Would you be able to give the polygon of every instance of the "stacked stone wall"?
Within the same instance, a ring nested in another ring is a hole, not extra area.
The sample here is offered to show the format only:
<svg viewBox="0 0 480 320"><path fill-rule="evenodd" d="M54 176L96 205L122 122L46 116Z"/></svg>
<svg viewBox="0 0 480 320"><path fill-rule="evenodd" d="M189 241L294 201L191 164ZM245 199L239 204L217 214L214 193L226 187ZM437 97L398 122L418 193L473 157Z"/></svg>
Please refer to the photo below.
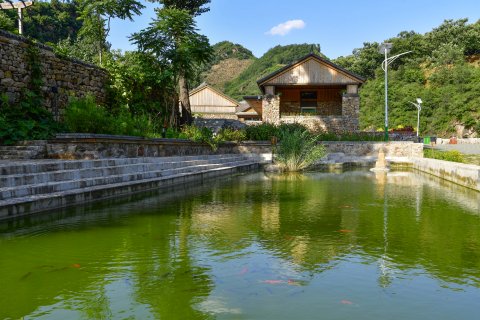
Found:
<svg viewBox="0 0 480 320"><path fill-rule="evenodd" d="M281 97L277 96L266 96L263 101L263 122L276 124L283 123L299 123L303 124L313 131L320 131L337 133L352 132L359 132L359 126L360 97L356 94L345 94L342 98L341 115L332 115L328 116L318 115L281 115L281 104L283 112L299 111L300 107L299 103L289 102L281 102ZM332 110L337 107L332 105L328 105Z"/></svg>
<svg viewBox="0 0 480 320"><path fill-rule="evenodd" d="M279 124L280 122L280 98L279 96L271 95L266 95L263 100L262 103L263 112L262 113L262 121L266 123Z"/></svg>
<svg viewBox="0 0 480 320"><path fill-rule="evenodd" d="M16 103L20 101L22 94L28 87L31 80L31 63L28 57L28 48L35 45L39 50L39 58L42 75L42 84L43 106L53 112L57 107L60 117L68 102L70 96L82 97L88 94L93 95L99 103L105 102L107 96L106 87L109 77L106 71L96 66L73 59L62 57L54 53L51 47L40 44L34 44L25 38L5 32L0 30L0 94L6 94L11 103Z"/></svg>
<svg viewBox="0 0 480 320"><path fill-rule="evenodd" d="M203 113L202 114L198 113L200 114L195 114L195 116L201 119L221 119L238 120L238 116L236 114L226 113L223 114L219 113L211 113L213 114Z"/></svg>

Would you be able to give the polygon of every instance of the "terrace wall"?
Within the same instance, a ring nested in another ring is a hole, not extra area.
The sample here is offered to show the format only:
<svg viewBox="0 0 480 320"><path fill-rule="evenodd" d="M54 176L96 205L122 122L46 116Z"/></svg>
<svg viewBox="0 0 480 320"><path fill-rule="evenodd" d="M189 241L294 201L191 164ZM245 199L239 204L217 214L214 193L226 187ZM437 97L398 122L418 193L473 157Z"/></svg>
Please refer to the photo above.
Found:
<svg viewBox="0 0 480 320"><path fill-rule="evenodd" d="M38 48L42 74L42 83L43 106L54 113L57 108L60 118L70 96L82 97L88 94L94 95L99 103L105 102L107 94L106 86L109 76L107 72L99 67L76 60L60 56L54 53L52 48L42 44L35 44L23 37L0 30L0 94L6 94L11 103L19 102L23 91L28 88L31 78L31 67L28 54L28 48L34 46Z"/></svg>

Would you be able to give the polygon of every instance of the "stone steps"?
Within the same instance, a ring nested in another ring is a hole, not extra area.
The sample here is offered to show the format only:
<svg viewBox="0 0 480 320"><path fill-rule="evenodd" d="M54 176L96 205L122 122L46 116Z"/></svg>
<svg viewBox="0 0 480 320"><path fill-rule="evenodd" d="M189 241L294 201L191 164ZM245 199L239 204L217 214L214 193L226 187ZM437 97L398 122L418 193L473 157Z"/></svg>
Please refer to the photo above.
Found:
<svg viewBox="0 0 480 320"><path fill-rule="evenodd" d="M213 161L223 159L235 159L240 156L236 154L229 154L225 155L213 155L191 156L155 158L117 158L93 160L43 160L12 162L0 162L0 177L2 176L20 174L30 174L66 170L77 170L128 165L138 164L161 163L171 162L192 161L202 160Z"/></svg>
<svg viewBox="0 0 480 320"><path fill-rule="evenodd" d="M202 156L155 158L111 159L71 161L45 160L11 163L0 162L0 219L6 219L45 210L141 191L168 186L245 170L251 170L258 167L258 161L251 157L239 155L217 155L215 156Z"/></svg>
<svg viewBox="0 0 480 320"><path fill-rule="evenodd" d="M220 158L211 160L195 160L183 161L165 162L149 163L149 162L97 167L49 171L37 173L17 174L6 175L4 176L0 175L0 193L3 188L25 185L48 183L52 181L67 181L85 179L101 176L109 176L133 173L157 171L173 169L189 166L203 165L208 164L220 164L228 162L233 158Z"/></svg>
<svg viewBox="0 0 480 320"><path fill-rule="evenodd" d="M59 192L96 186L128 182L132 181L159 178L177 174L207 170L224 166L241 165L247 163L252 163L249 161L239 161L230 163L208 164L193 165L172 169L152 171L142 172L137 172L115 175L99 176L91 178L56 182L50 182L30 185L26 185L4 188L0 188L0 201L8 199L29 196L34 196L40 194L47 194Z"/></svg>

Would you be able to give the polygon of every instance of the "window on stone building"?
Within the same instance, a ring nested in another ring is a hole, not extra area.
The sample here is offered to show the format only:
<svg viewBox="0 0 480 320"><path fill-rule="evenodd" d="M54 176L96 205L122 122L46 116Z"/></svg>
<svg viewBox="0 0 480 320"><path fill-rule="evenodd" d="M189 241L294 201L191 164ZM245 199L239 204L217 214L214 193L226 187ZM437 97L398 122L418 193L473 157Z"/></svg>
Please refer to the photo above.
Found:
<svg viewBox="0 0 480 320"><path fill-rule="evenodd" d="M303 113L317 113L317 91L303 91L300 93L301 97L301 101L300 105L302 114Z"/></svg>

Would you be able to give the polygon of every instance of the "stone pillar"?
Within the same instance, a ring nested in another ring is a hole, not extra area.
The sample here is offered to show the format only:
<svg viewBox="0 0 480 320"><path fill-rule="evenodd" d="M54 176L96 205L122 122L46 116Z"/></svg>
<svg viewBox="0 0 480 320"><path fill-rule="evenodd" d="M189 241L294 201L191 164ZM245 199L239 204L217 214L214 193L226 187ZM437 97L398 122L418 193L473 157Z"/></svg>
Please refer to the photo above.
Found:
<svg viewBox="0 0 480 320"><path fill-rule="evenodd" d="M342 114L344 125L344 131L353 132L359 132L359 120L360 102L360 98L358 94L344 94L342 98Z"/></svg>
<svg viewBox="0 0 480 320"><path fill-rule="evenodd" d="M280 122L280 97L275 95L265 95L262 102L262 109L263 107L262 115L262 121L265 123L279 124Z"/></svg>

